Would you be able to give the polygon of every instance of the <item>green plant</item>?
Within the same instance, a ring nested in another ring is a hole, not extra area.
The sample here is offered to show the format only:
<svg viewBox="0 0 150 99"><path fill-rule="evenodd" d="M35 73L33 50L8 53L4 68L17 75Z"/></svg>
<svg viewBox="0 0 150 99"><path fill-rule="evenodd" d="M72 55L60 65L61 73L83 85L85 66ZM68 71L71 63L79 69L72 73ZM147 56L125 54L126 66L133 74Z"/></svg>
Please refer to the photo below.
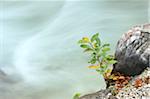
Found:
<svg viewBox="0 0 150 99"><path fill-rule="evenodd" d="M111 68L109 68L110 66L111 65L115 63L116 63L116 59L115 61L113 56L108 54L108 51L110 51L110 44L102 44L102 43L99 37L99 33L97 33L95 34L90 38L86 37L84 37L80 40L77 42L81 45L79 46L84 49L84 52L89 52L89 53L91 57L89 61L89 64L90 62L91 66L89 66L89 68L94 69L99 73L103 75L105 79L106 78L109 77L111 72Z"/></svg>
<svg viewBox="0 0 150 99"><path fill-rule="evenodd" d="M73 97L73 99L81 99L79 98L81 94L80 93L76 93Z"/></svg>

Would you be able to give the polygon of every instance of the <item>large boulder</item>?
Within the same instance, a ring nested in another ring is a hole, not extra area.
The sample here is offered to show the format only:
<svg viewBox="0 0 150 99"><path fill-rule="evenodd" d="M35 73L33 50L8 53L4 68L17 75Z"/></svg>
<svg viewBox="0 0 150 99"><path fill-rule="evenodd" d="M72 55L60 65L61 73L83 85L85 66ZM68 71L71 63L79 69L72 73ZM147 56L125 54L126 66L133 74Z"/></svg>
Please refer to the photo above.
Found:
<svg viewBox="0 0 150 99"><path fill-rule="evenodd" d="M120 40L118 41L115 54L115 57L118 62L114 65L113 72L113 73L117 72L121 73L125 75L134 76L139 74L142 73L143 70L149 66L150 66L150 24L146 24L142 25L139 25L135 26L128 31L129 32L124 33Z"/></svg>

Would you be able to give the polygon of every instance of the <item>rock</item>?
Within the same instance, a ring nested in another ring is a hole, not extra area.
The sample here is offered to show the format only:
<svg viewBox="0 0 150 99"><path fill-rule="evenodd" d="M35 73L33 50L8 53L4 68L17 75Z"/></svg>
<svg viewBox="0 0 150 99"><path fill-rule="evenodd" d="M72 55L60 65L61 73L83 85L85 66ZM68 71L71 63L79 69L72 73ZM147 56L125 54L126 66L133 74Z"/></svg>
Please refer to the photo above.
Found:
<svg viewBox="0 0 150 99"><path fill-rule="evenodd" d="M97 92L91 94L87 94L87 95L81 97L80 99L118 99L116 97L112 95L110 90L108 89L104 89L106 90L101 90Z"/></svg>
<svg viewBox="0 0 150 99"><path fill-rule="evenodd" d="M135 88L134 83L135 79L138 79L136 78L144 80L145 78L149 78L150 81L150 68L148 68L148 69L144 71L141 75L135 77L134 80L132 80L130 84L122 89L116 96L118 99L150 99L150 82L147 83L143 81L142 86L137 88Z"/></svg>
<svg viewBox="0 0 150 99"><path fill-rule="evenodd" d="M119 72L125 75L134 76L139 74L143 72L143 70L149 66L150 66L150 24L143 24L145 25L141 25L135 26L128 31L127 33L123 34L123 35L119 41L118 41L115 53L115 57L118 62L114 65L113 72Z"/></svg>
<svg viewBox="0 0 150 99"><path fill-rule="evenodd" d="M145 78L149 78L150 81L150 68L148 67L143 73L139 75L134 77L133 80L130 81L130 83L121 89L116 96L114 96L111 94L111 90L107 88L108 89L104 89L97 92L85 95L79 98L82 99L150 99L150 82L146 83L148 82L143 80L145 80ZM137 88L136 88L134 84L135 80L136 79L142 79L143 81L142 86Z"/></svg>

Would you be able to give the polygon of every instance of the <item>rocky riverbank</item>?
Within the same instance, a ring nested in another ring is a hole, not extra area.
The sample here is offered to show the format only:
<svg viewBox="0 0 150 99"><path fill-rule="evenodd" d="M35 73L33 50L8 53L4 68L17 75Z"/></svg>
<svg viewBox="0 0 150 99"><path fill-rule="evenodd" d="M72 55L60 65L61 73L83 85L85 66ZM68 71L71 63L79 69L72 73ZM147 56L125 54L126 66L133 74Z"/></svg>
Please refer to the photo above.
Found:
<svg viewBox="0 0 150 99"><path fill-rule="evenodd" d="M119 99L150 99L150 68L147 68L142 74L132 79L134 80L130 81L132 82L130 83L117 94L116 97Z"/></svg>
<svg viewBox="0 0 150 99"><path fill-rule="evenodd" d="M114 96L112 94L110 89L101 90L95 93L85 95L79 98L82 99L150 99L150 68L147 68L143 73L131 79L131 81L124 87Z"/></svg>
<svg viewBox="0 0 150 99"><path fill-rule="evenodd" d="M150 55L150 24L148 23L149 24L138 25L131 28L130 30L123 34L123 35L118 41L115 53L115 59L117 60L117 64L113 64L113 69L111 73L108 77L106 75L105 80L107 85L107 89L101 90L95 93L89 94L81 97L80 99L150 99L150 65L149 67L150 59L149 61Z"/></svg>

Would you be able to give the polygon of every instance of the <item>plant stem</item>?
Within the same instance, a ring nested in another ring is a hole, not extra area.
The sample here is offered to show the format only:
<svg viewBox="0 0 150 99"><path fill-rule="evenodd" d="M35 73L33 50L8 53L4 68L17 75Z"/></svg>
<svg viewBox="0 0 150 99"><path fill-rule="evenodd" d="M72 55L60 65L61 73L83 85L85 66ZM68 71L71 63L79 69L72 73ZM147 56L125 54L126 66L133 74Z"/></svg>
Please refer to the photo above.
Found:
<svg viewBox="0 0 150 99"><path fill-rule="evenodd" d="M101 63L98 56L97 55L97 60L100 66L101 66Z"/></svg>
<svg viewBox="0 0 150 99"><path fill-rule="evenodd" d="M99 57L96 52L96 57L99 64L99 66L101 66L101 62L100 62ZM96 51L91 42L89 42L89 43L93 50L95 50L95 53Z"/></svg>

